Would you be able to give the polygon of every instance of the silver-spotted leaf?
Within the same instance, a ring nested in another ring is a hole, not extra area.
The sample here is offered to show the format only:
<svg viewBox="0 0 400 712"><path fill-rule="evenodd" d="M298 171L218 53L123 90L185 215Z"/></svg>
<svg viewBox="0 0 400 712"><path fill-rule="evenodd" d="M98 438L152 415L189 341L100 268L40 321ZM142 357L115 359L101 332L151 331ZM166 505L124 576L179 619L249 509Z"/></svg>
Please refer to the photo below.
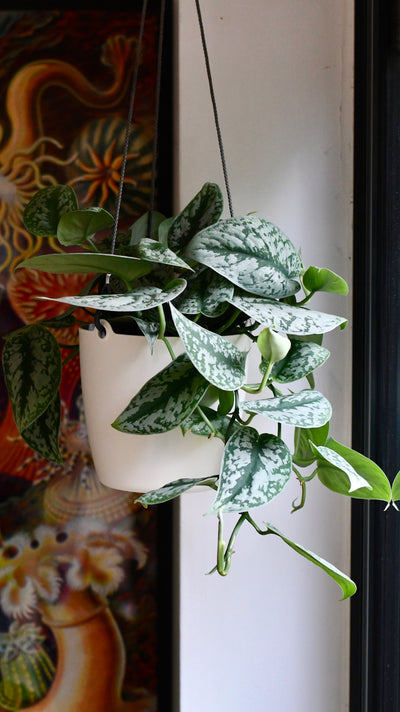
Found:
<svg viewBox="0 0 400 712"><path fill-rule="evenodd" d="M333 438L329 438L325 447L311 445L317 456L317 473L320 480L328 489L338 493L361 499L375 499L390 502L391 498L391 486L385 474L378 465L365 456L337 442Z"/></svg>
<svg viewBox="0 0 400 712"><path fill-rule="evenodd" d="M3 370L15 421L20 434L43 414L54 400L59 388L61 377L61 357L59 345L51 332L43 326L34 323L16 332L6 339L3 351Z"/></svg>
<svg viewBox="0 0 400 712"><path fill-rule="evenodd" d="M60 419L61 410L59 392L42 415L37 418L30 426L23 430L21 434L27 444L38 454L45 459L57 463L62 463L62 456L59 447L58 437L59 433Z"/></svg>
<svg viewBox="0 0 400 712"><path fill-rule="evenodd" d="M261 324L265 326L272 326L276 329L285 333L297 335L319 334L328 332L337 327L346 323L346 318L308 309L303 307L292 306L288 304L267 299L262 299L242 294L235 294L230 303Z"/></svg>
<svg viewBox="0 0 400 712"><path fill-rule="evenodd" d="M304 468L316 461L316 453L312 450L310 442L318 446L321 445L325 445L329 434L329 423L328 423L318 428L296 428L294 435L294 453L292 457L294 464Z"/></svg>
<svg viewBox="0 0 400 712"><path fill-rule="evenodd" d="M247 412L266 416L278 422L303 428L316 428L323 425L329 421L332 414L332 409L328 400L320 392L313 390L304 390L299 393L272 398L250 401L246 402L243 406Z"/></svg>
<svg viewBox="0 0 400 712"><path fill-rule="evenodd" d="M182 211L179 215L175 217L169 229L168 238L169 247L176 252L181 252L195 234L204 228L214 223L220 218L223 208L223 200L221 192L217 184L210 183L206 183L196 195Z"/></svg>
<svg viewBox="0 0 400 712"><path fill-rule="evenodd" d="M181 495L196 486L208 486L206 485L214 486L216 478L207 478L183 478L169 483L158 489L143 494L135 500L145 506L156 505L173 499Z"/></svg>
<svg viewBox="0 0 400 712"><path fill-rule="evenodd" d="M182 354L143 385L139 392L135 395L124 410L111 425L116 429L126 433L149 434L166 432L180 425L190 415L204 395L209 384L195 369L186 354Z"/></svg>
<svg viewBox="0 0 400 712"><path fill-rule="evenodd" d="M212 384L224 390L236 390L244 384L246 379L245 366L247 352L242 352L227 339L200 326L185 317L171 304L171 312L175 327L184 344L187 353L197 370Z"/></svg>
<svg viewBox="0 0 400 712"><path fill-rule="evenodd" d="M323 570L339 585L343 593L343 600L353 595L357 589L355 584L349 577L339 570L332 564L304 547L292 541L269 523L267 525L269 532L276 535L291 548L296 552Z"/></svg>
<svg viewBox="0 0 400 712"><path fill-rule="evenodd" d="M192 268L170 249L164 246L160 242L150 239L142 238L136 246L136 256L141 259L157 263L170 265L180 267L187 270L192 270Z"/></svg>
<svg viewBox="0 0 400 712"><path fill-rule="evenodd" d="M222 220L197 234L190 242L185 252L185 257L206 265L246 291L262 296L279 298L294 294L299 290L297 279L302 269L302 263L296 250L288 238L273 224L261 218L252 216Z"/></svg>
<svg viewBox="0 0 400 712"><path fill-rule="evenodd" d="M34 195L26 207L23 214L23 219L27 230L39 236L47 236L55 237L57 234L57 229L60 218L63 214L76 210L78 206L76 195L72 188L66 185L53 185L39 190Z"/></svg>
<svg viewBox="0 0 400 712"><path fill-rule="evenodd" d="M300 379L308 375L324 363L329 358L330 352L325 348L315 343L293 340L290 350L285 358L275 365L272 371L272 379L279 383L290 383Z"/></svg>
<svg viewBox="0 0 400 712"><path fill-rule="evenodd" d="M212 506L211 513L215 513L221 510L225 512L242 512L266 504L280 493L290 478L291 472L291 455L286 445L279 437L266 433L259 433L252 427L243 427L234 432L225 446L216 498Z"/></svg>
<svg viewBox="0 0 400 712"><path fill-rule="evenodd" d="M82 307L115 312L143 311L154 308L161 304L171 301L175 298L185 289L186 281L182 279L176 279L169 285L163 289L156 287L139 287L123 294L93 294L85 296L69 296L57 298L45 297L40 298L68 304L78 307Z"/></svg>

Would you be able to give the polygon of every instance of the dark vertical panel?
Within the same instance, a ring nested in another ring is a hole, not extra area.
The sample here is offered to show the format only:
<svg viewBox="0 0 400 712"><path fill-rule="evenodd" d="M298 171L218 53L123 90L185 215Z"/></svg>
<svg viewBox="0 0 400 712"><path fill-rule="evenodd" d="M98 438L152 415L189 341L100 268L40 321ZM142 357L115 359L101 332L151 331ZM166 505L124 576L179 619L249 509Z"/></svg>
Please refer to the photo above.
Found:
<svg viewBox="0 0 400 712"><path fill-rule="evenodd" d="M353 446L372 457L392 480L400 466L400 184L400 106L399 3L380 0L356 0L355 157L354 318ZM400 578L398 565L400 552L400 516L392 507L385 512L382 504L353 503L352 575L359 582L359 591L352 605L351 667L351 712L397 712L400 708L399 629L400 623Z"/></svg>

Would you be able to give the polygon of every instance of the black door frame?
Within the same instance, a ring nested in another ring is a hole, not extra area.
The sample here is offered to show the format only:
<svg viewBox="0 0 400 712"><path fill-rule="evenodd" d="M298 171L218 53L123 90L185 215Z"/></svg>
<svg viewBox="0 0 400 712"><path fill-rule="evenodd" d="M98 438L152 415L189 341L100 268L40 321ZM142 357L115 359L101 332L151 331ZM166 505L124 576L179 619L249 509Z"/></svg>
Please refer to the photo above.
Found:
<svg viewBox="0 0 400 712"><path fill-rule="evenodd" d="M392 479L400 468L400 4L398 0L355 0L355 104L354 229L353 318L354 330L353 353L353 447L373 458ZM400 712L400 574L398 565L400 552L400 514L392 507L385 511L383 503L354 502L352 506L352 573L360 587L352 603L351 618L351 675L350 712Z"/></svg>

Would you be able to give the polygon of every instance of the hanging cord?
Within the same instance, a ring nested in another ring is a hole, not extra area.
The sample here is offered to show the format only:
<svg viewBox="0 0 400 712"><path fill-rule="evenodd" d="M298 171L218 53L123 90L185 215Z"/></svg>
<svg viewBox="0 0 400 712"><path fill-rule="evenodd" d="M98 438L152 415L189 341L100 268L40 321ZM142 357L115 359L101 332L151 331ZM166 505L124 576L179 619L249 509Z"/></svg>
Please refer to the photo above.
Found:
<svg viewBox="0 0 400 712"><path fill-rule="evenodd" d="M230 216L234 217L231 194L229 183L224 150L220 125L212 77L211 72L208 52L199 0L195 0L203 50L208 80L210 95L212 103L215 123L222 166L228 202Z"/></svg>
<svg viewBox="0 0 400 712"><path fill-rule="evenodd" d="M136 92L141 53L144 31L145 21L147 10L147 0L143 0L140 28L134 70L132 80L128 115L126 127L124 148L120 176L119 188L116 205L114 229L113 231L111 248L110 253L114 254L116 245L116 241L122 200L123 187L124 181L131 129ZM106 285L108 285L110 280L111 275L107 273L106 280Z"/></svg>
<svg viewBox="0 0 400 712"><path fill-rule="evenodd" d="M165 11L166 1L162 0L160 10L158 49L157 63L156 86L156 102L155 107L154 130L152 158L151 179L150 208L149 212L148 227L147 235L150 239L152 232L153 215L155 204L156 182L156 166L158 153L159 120L160 106L161 84L162 70L162 60L164 41Z"/></svg>

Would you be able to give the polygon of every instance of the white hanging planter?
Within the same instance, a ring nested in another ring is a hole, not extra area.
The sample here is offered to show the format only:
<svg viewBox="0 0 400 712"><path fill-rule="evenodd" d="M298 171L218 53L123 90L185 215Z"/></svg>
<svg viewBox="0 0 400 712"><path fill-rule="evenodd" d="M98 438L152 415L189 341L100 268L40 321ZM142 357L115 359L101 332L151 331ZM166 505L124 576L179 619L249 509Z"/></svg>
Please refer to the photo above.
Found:
<svg viewBox="0 0 400 712"><path fill-rule="evenodd" d="M97 330L80 329L80 355L83 402L89 442L96 471L99 479L104 485L117 489L143 493L160 487L173 480L185 477L205 477L218 475L223 449L223 442L217 438L208 439L188 432L184 437L178 427L166 433L151 435L140 435L121 433L110 425L127 405L130 400L151 377L170 363L171 357L164 343L157 340L151 356L149 345L144 336L123 335L114 333L107 321L101 321L107 331L105 337L101 339ZM183 353L183 347L178 337L169 338L175 354Z"/></svg>

